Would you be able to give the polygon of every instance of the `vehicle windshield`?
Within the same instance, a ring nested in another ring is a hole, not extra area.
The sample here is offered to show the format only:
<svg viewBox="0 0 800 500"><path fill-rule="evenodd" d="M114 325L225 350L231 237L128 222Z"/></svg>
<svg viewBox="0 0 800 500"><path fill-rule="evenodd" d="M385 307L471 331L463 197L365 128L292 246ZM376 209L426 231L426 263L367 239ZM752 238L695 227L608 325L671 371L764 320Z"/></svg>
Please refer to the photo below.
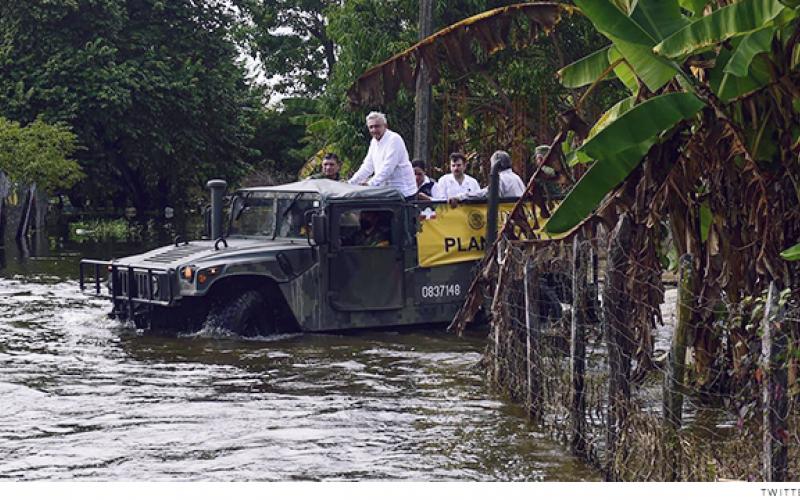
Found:
<svg viewBox="0 0 800 500"><path fill-rule="evenodd" d="M248 196L236 198L233 208L230 234L238 236L266 236L268 237L273 235L275 219L274 206L274 198L270 195L266 196L261 193L253 193Z"/></svg>
<svg viewBox="0 0 800 500"><path fill-rule="evenodd" d="M277 200L277 213L278 221L277 234L273 236L291 238L307 238L310 230L306 214L319 206L319 201L310 198L308 194L299 193L286 198L282 197Z"/></svg>

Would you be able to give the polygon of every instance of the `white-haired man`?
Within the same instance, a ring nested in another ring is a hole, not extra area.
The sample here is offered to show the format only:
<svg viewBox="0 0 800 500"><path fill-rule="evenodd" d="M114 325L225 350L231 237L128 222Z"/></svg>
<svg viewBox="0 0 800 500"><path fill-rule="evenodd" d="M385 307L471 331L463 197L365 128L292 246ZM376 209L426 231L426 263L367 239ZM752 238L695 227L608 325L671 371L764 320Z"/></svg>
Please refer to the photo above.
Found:
<svg viewBox="0 0 800 500"><path fill-rule="evenodd" d="M521 178L513 171L511 157L506 151L500 150L496 150L492 155L490 159L491 166L499 171L498 178L499 182L498 191L499 198L517 198L524 194L526 187ZM449 199L450 205L455 205L460 201L467 199L484 198L488 197L488 186L477 191L466 193L462 193L455 197Z"/></svg>
<svg viewBox="0 0 800 500"><path fill-rule="evenodd" d="M414 199L418 190L414 173L404 141L400 135L387 128L387 120L384 114L373 111L366 116L366 123L372 138L368 152L359 169L349 180L350 184L366 184L372 186L382 186L396 188L406 199Z"/></svg>

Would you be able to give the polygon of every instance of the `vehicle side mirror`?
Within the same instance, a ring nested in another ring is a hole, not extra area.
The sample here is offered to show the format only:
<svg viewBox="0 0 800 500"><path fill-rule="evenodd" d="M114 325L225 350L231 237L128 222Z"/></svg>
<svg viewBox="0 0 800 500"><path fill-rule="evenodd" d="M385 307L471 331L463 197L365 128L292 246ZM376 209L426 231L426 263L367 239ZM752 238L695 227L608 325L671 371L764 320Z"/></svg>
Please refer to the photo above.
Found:
<svg viewBox="0 0 800 500"><path fill-rule="evenodd" d="M328 229L327 216L320 213L314 213L311 217L311 235L315 245L322 245L328 243Z"/></svg>

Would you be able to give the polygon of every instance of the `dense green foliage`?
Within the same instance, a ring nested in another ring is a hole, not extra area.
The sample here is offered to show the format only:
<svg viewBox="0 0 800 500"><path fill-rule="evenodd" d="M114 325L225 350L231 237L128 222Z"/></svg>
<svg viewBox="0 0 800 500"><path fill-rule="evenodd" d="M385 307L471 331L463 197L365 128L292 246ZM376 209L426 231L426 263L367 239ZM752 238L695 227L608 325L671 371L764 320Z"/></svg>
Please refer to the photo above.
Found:
<svg viewBox="0 0 800 500"><path fill-rule="evenodd" d="M253 152L246 147L252 135L251 116L258 101L245 81L243 68L230 34L236 18L225 3L200 0L7 0L0 7L0 115L26 124L39 117L49 122L63 122L71 125L82 147L75 155L88 177L70 192L75 204L88 199L95 205L110 204L119 207L131 204L143 208L185 202L190 190L214 175L234 179L246 171Z"/></svg>
<svg viewBox="0 0 800 500"><path fill-rule="evenodd" d="M49 125L38 119L24 127L19 124L0 117L0 167L13 181L26 184L33 183L46 192L70 187L84 177L78 163L70 158L76 152L76 138L69 128L63 124Z"/></svg>
<svg viewBox="0 0 800 500"><path fill-rule="evenodd" d="M251 28L247 32L252 56L260 62L265 78L271 81L273 90L281 94L296 96L318 96L323 90L336 62L336 47L327 30L326 13L340 3L335 0L235 0Z"/></svg>
<svg viewBox="0 0 800 500"><path fill-rule="evenodd" d="M413 45L418 39L419 2L410 0L235 0L229 3L213 0L10 0L0 5L0 115L25 125L39 118L48 123L65 123L76 134L78 148L73 155L87 176L67 192L75 205L151 208L167 205L178 206L201 194L206 179L219 176L235 185L243 175L258 179L295 177L306 162L322 151L335 151L345 160L344 173L361 162L369 140L362 120L371 109L351 109L346 90L368 68ZM583 18L572 18L565 29L522 50L506 50L492 56L467 76L445 73L434 89L431 129L432 157L439 162L453 149L484 153L482 148L509 147L509 116L522 110L526 148L550 138L556 114L574 94L557 84L555 70L588 50L602 47L603 40ZM434 2L434 30L494 7L514 3L506 0L459 0ZM412 151L414 96L402 90L395 100L376 108L388 114L390 127L401 133ZM617 100L618 83L603 84L610 92L594 93L583 108L601 110ZM259 78L247 79L255 63L262 70ZM63 195L67 185L54 183Z"/></svg>
<svg viewBox="0 0 800 500"><path fill-rule="evenodd" d="M431 125L434 163L441 163L450 151L460 148L468 152L483 152L482 148L509 147L510 138L502 136L515 107L521 109L529 136L525 140L529 149L539 142L549 141L555 117L571 94L560 85L555 76L556 70L564 64L579 57L589 48L600 48L605 41L584 18L575 18L565 21L569 27L522 50L509 50L498 53L466 76L444 73L441 82L435 86ZM346 94L347 90L364 71L413 45L418 39L418 2L405 0L382 2L375 0L351 0L338 5L326 7L327 31L336 48L337 60L318 105L317 113L307 116L308 132L305 152L309 157L321 149L337 151L345 161L345 172L358 165L366 151L368 139L363 121L368 109L351 109ZM511 1L461 0L457 2L436 2L434 6L434 31L465 18L495 7L515 3ZM413 96L402 89L396 99L376 108L388 115L389 125L406 139L408 149L412 151L414 106ZM585 107L596 114L621 96L618 83L604 84L604 91L594 94Z"/></svg>

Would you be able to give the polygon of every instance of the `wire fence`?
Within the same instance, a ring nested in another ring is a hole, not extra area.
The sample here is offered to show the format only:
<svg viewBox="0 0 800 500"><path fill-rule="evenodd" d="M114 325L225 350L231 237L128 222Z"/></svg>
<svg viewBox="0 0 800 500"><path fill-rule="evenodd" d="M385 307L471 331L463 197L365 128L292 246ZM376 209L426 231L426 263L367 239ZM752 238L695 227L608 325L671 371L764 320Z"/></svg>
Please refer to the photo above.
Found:
<svg viewBox="0 0 800 500"><path fill-rule="evenodd" d="M525 406L532 420L565 444L578 456L602 470L608 480L652 481L775 480L800 480L800 388L798 382L800 311L793 292L769 284L759 297L700 297L691 258L684 256L676 273L668 275L616 232L608 234L595 233L590 237L577 236L568 241L500 241L494 268L493 286L487 287L486 301L491 305L492 323L486 357L491 383Z"/></svg>

